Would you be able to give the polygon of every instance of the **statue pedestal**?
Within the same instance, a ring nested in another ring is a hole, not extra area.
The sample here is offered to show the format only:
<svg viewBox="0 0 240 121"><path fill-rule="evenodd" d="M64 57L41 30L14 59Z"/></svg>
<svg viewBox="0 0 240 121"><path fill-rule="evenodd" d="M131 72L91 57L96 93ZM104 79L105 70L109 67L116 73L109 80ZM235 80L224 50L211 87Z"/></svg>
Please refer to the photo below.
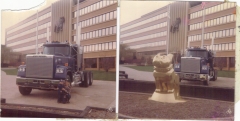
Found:
<svg viewBox="0 0 240 121"><path fill-rule="evenodd" d="M177 100L179 99L175 99L174 93L160 93L154 92L152 96L152 97L149 98L149 100L158 101L156 102L171 103L181 103L186 102L182 99Z"/></svg>

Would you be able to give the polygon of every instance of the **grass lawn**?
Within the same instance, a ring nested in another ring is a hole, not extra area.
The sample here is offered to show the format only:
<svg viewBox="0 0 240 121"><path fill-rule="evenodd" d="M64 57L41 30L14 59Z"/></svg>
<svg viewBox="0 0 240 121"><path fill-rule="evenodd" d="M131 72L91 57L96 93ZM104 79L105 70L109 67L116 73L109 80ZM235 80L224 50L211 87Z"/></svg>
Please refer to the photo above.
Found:
<svg viewBox="0 0 240 121"><path fill-rule="evenodd" d="M18 69L0 69L3 71L8 75L17 75L17 73Z"/></svg>
<svg viewBox="0 0 240 121"><path fill-rule="evenodd" d="M116 72L112 72L98 71L94 71L96 70L92 71L93 73L93 79L96 80L101 80L112 81L116 81Z"/></svg>
<svg viewBox="0 0 240 121"><path fill-rule="evenodd" d="M153 72L153 66L124 66L127 67L140 71ZM218 69L218 77L224 77L231 78L235 78L235 71L219 71Z"/></svg>
<svg viewBox="0 0 240 121"><path fill-rule="evenodd" d="M111 81L115 81L116 79L116 72L112 72L98 71L92 71L93 73L93 79L96 80L102 80ZM17 75L17 71L19 70L15 69L2 69L2 71L3 71L8 75Z"/></svg>

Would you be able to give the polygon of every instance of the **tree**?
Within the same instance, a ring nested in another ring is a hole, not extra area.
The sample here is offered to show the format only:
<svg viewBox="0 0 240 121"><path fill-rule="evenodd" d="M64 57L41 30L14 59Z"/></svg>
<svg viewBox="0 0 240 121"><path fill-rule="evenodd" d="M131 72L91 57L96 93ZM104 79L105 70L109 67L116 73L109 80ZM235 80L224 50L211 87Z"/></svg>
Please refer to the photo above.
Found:
<svg viewBox="0 0 240 121"><path fill-rule="evenodd" d="M226 58L222 57L218 57L220 58L216 58L216 64L220 71L221 70L225 67L226 67Z"/></svg>
<svg viewBox="0 0 240 121"><path fill-rule="evenodd" d="M101 58L101 65L103 69L107 72L108 72L110 68L114 68L115 61L113 57L103 57L105 58Z"/></svg>
<svg viewBox="0 0 240 121"><path fill-rule="evenodd" d="M126 45L124 44L120 44L120 60L122 60L122 61L128 58L132 58L131 59L133 58L133 53L136 51L131 49Z"/></svg>
<svg viewBox="0 0 240 121"><path fill-rule="evenodd" d="M6 45L1 45L1 63L9 63L11 58L11 54L12 54L11 50L8 46L7 48Z"/></svg>

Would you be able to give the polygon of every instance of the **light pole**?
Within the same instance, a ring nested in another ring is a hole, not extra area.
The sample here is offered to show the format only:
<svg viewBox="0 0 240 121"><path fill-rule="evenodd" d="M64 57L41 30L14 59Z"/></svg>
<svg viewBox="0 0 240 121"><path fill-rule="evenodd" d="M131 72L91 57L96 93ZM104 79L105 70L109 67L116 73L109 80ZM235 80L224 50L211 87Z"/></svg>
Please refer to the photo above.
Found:
<svg viewBox="0 0 240 121"><path fill-rule="evenodd" d="M35 45L36 49L36 54L38 54L38 9L37 11L36 24L36 47Z"/></svg>
<svg viewBox="0 0 240 121"><path fill-rule="evenodd" d="M202 37L201 44L201 48L203 48L203 47L204 41L203 43L204 39L204 31L205 23L204 25L205 17L205 6L206 2L202 2L201 7L202 5L203 11L203 15L202 28Z"/></svg>

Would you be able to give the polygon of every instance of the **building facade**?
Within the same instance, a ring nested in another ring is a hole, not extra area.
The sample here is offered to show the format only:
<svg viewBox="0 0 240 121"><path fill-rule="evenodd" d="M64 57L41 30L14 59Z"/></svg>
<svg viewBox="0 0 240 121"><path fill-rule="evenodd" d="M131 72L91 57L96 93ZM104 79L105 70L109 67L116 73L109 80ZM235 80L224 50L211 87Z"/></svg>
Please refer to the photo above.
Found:
<svg viewBox="0 0 240 121"><path fill-rule="evenodd" d="M182 54L187 47L196 46L201 46L202 29L203 13L203 8L201 2L175 2L165 6L147 14L142 16L139 18L123 25L119 28L121 29L120 38L121 44L126 44L130 48L136 50L138 56L147 55L154 56L158 53L164 54L168 53L172 53L180 51ZM215 57L215 66L217 66L221 63L225 63L224 64L223 70L234 70L235 62L235 31L236 19L233 13L236 9L236 3L226 2L206 2L205 7L204 36L203 42L203 46L216 52ZM212 41L212 36L214 39L214 44L213 49L211 45ZM161 25L162 21L164 24ZM161 17L162 13L164 15Z"/></svg>
<svg viewBox="0 0 240 121"><path fill-rule="evenodd" d="M236 3L226 2L206 2L205 7L205 17L204 26L203 45L208 49L214 50L216 52L215 57L215 66L219 66L219 64L223 65L223 69L226 70L234 70L235 66L235 47L236 47L235 43L236 39L235 40L236 28L236 18L233 13L236 9ZM190 46L199 46L201 45L202 33L202 29L203 25L202 25L204 10L201 5L196 5L198 6L191 7L189 10L189 15L190 19L189 20L188 41L190 42ZM212 48L212 39L214 43Z"/></svg>
<svg viewBox="0 0 240 121"><path fill-rule="evenodd" d="M75 43L80 44L83 49L83 54L84 68L92 70L103 70L103 63L108 62L111 69L109 70L115 71L116 55L116 38L117 10L117 0L59 0L48 7L40 11L37 11L36 14L32 15L24 20L6 29L6 46L11 48L15 52L19 52L23 54L31 54L38 53L42 51L41 45L47 41L56 41L63 42L67 41L72 44ZM58 29L58 25L62 25L62 29Z"/></svg>

